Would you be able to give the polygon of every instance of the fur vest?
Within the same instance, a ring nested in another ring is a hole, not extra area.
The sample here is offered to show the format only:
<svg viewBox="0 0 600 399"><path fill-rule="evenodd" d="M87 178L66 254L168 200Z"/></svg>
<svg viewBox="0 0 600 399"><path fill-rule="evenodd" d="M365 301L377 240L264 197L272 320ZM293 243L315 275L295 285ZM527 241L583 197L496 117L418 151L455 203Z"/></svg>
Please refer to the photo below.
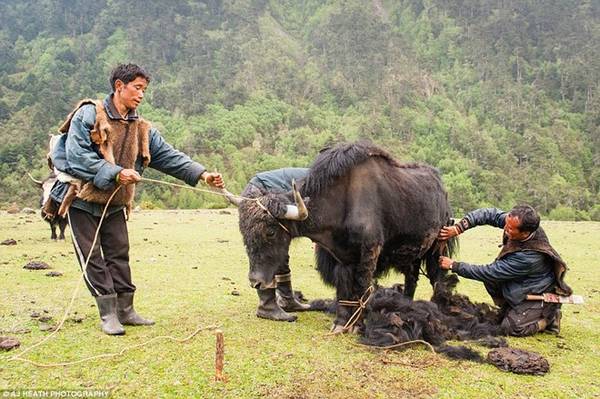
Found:
<svg viewBox="0 0 600 399"><path fill-rule="evenodd" d="M144 167L148 166L150 160L149 137L151 124L141 118L132 121L118 120L111 119L106 112L102 101L86 99L79 102L75 108L68 116L66 120L58 130L62 133L67 133L75 112L84 105L89 104L95 105L96 111L96 121L90 133L91 140L97 147L100 156L108 162L129 169L135 169L136 160L140 158ZM83 182L80 188L76 190L76 197L89 202L101 204L107 203L114 190L103 191L94 186L92 182ZM123 205L131 209L135 192L135 185L130 184L121 187L110 202L111 205Z"/></svg>
<svg viewBox="0 0 600 399"><path fill-rule="evenodd" d="M528 250L539 252L547 255L552 263L556 281L555 292L560 295L572 295L572 290L564 281L564 276L567 270L567 266L558 253L553 248L550 244L548 239L543 229L540 227L534 232L533 237L525 241L521 241L509 240L505 233L504 235L502 248L496 260L501 259L511 253Z"/></svg>

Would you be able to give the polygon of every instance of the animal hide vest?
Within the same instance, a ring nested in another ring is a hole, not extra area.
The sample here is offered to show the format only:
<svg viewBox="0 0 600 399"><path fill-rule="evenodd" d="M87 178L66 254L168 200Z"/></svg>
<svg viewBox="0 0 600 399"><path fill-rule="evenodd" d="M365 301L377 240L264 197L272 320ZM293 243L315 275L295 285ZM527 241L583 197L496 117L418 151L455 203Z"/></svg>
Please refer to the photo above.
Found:
<svg viewBox="0 0 600 399"><path fill-rule="evenodd" d="M102 101L86 99L79 102L75 109L69 114L66 120L58 130L62 133L67 133L75 112L84 105L89 104L95 105L96 111L96 121L90 133L91 141L97 146L99 154L109 163L121 166L127 169L135 169L136 160L140 157L144 168L150 163L149 136L151 124L141 118L131 121L110 119L106 112ZM88 181L82 183L81 187L77 190L76 197L89 202L101 204L107 203L114 190L101 190ZM133 202L135 191L135 184L123 185L111 201L110 205L125 205L129 211Z"/></svg>
<svg viewBox="0 0 600 399"><path fill-rule="evenodd" d="M529 250L539 252L545 254L550 258L555 275L556 281L556 285L555 290L558 295L572 295L572 290L564 281L564 276L567 270L567 266L558 253L553 248L550 244L548 239L543 229L539 227L530 239L525 241L521 241L509 240L505 233L503 237L503 245L501 250L496 259L498 260L503 258L508 254L520 251Z"/></svg>

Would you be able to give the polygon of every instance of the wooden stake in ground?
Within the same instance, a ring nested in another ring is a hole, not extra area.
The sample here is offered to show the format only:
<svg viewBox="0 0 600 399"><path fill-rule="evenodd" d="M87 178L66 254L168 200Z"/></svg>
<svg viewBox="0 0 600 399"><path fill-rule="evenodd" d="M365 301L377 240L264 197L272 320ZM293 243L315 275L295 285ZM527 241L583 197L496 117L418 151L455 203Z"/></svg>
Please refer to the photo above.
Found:
<svg viewBox="0 0 600 399"><path fill-rule="evenodd" d="M216 339L216 343L215 366L216 371L215 376L215 380L218 381L227 382L227 377L223 374L224 358L224 338L223 333L220 329L215 331Z"/></svg>

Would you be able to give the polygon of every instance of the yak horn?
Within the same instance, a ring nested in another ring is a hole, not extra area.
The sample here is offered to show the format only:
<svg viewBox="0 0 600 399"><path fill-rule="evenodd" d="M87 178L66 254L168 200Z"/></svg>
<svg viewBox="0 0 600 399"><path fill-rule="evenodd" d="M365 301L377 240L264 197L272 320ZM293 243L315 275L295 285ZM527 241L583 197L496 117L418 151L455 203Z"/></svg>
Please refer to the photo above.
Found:
<svg viewBox="0 0 600 399"><path fill-rule="evenodd" d="M242 202L242 200L227 190L223 188L219 190L221 191L221 193L225 195L225 196L229 202L237 207L239 207Z"/></svg>
<svg viewBox="0 0 600 399"><path fill-rule="evenodd" d="M36 180L30 173L27 173L31 180L35 183L41 187L43 184L43 182L41 181Z"/></svg>
<svg viewBox="0 0 600 399"><path fill-rule="evenodd" d="M298 190L297 191L295 180L292 180L292 189L295 201L295 205L287 205L287 211L284 217L285 219L292 220L302 221L308 218L308 211L304 202Z"/></svg>

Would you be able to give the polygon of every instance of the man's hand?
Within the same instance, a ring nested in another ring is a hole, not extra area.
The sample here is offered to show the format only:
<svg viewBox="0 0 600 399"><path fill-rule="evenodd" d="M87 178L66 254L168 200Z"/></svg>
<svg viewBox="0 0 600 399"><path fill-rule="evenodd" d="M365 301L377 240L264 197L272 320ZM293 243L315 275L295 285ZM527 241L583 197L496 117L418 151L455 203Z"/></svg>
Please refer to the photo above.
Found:
<svg viewBox="0 0 600 399"><path fill-rule="evenodd" d="M440 256L438 260L439 265L441 269L448 270L452 270L452 265L454 261L450 258L444 256Z"/></svg>
<svg viewBox="0 0 600 399"><path fill-rule="evenodd" d="M210 186L218 188L224 188L225 186L222 177L220 173L212 172L206 172L206 171L202 173L201 178L204 182Z"/></svg>
<svg viewBox="0 0 600 399"><path fill-rule="evenodd" d="M119 173L117 177L117 181L119 184L126 185L139 182L141 179L141 177L138 172L133 169L122 169Z"/></svg>
<svg viewBox="0 0 600 399"><path fill-rule="evenodd" d="M447 240L460 234L459 228L457 226L453 225L453 226L443 226L438 235L438 239L441 240Z"/></svg>

